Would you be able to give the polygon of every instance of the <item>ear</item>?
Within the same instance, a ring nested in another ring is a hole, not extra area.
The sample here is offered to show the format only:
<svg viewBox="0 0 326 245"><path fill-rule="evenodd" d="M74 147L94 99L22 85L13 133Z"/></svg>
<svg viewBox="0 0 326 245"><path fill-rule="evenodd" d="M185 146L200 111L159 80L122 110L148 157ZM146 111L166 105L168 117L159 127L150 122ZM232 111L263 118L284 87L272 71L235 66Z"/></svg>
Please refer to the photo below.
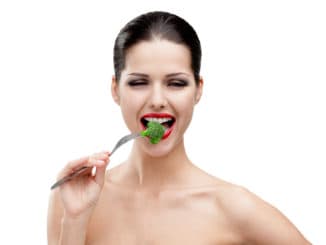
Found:
<svg viewBox="0 0 326 245"><path fill-rule="evenodd" d="M120 101L119 86L117 81L116 80L115 76L112 76L111 89L111 94L114 101L119 105L120 105Z"/></svg>
<svg viewBox="0 0 326 245"><path fill-rule="evenodd" d="M204 82L202 77L200 77L197 87L195 98L195 104L197 104L199 102L203 92L203 84Z"/></svg>

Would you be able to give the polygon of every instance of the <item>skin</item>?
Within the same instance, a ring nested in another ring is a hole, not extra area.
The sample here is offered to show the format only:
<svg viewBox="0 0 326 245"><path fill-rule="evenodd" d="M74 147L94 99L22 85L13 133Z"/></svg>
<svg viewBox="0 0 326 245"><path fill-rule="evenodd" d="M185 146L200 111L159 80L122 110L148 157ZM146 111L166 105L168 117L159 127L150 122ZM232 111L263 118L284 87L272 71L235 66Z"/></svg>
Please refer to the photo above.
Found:
<svg viewBox="0 0 326 245"><path fill-rule="evenodd" d="M142 130L140 119L142 115L152 112L172 114L176 119L175 128L168 138L155 145L150 144L148 139L142 138L135 140L130 154L126 161L106 173L105 169L109 161L109 152L102 152L68 163L58 177L62 177L74 169L84 165L97 166L96 176L88 175L67 183L52 192L49 205L48 224L48 244L90 244L94 245L101 244L212 244L220 245L249 244L283 245L294 244L299 245L310 244L286 217L273 207L246 189L209 175L198 168L188 159L185 149L183 135L191 121L194 108L202 96L203 79L196 86L190 64L190 54L185 46L164 40L155 40L138 43L127 52L126 66L118 83L113 76L112 83L112 95L114 100L120 107L125 122L131 132L138 132ZM179 86L180 81L187 81L187 86ZM130 86L130 81L137 82L137 86Z"/></svg>

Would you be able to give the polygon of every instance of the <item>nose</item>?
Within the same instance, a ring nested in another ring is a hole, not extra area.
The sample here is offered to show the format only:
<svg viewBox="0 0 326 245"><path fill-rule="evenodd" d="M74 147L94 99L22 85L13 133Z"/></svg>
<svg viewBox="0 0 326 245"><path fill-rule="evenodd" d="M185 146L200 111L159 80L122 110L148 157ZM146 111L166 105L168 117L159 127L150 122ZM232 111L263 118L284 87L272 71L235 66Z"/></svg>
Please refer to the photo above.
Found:
<svg viewBox="0 0 326 245"><path fill-rule="evenodd" d="M150 104L150 107L154 110L160 110L164 109L167 105L167 99L165 95L164 90L160 84L155 84L152 88L149 100Z"/></svg>

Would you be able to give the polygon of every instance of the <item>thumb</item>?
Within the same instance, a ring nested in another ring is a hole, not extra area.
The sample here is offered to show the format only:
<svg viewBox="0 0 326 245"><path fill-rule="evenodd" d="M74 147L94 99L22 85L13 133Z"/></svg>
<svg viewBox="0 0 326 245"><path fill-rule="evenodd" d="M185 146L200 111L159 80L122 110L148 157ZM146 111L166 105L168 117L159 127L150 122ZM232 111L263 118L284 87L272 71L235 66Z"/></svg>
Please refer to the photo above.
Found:
<svg viewBox="0 0 326 245"><path fill-rule="evenodd" d="M105 176L106 168L109 162L109 159L108 159L105 165L96 167L96 171L95 174L94 179L97 184L102 187L103 185Z"/></svg>

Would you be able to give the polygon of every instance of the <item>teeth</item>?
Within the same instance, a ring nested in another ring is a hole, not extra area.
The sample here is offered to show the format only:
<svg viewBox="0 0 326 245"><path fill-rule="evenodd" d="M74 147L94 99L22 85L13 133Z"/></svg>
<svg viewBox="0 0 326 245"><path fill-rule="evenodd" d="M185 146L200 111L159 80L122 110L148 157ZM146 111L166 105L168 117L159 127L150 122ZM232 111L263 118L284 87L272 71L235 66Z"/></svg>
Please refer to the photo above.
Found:
<svg viewBox="0 0 326 245"><path fill-rule="evenodd" d="M145 118L145 120L150 121L156 122L161 124L172 120L172 118Z"/></svg>

